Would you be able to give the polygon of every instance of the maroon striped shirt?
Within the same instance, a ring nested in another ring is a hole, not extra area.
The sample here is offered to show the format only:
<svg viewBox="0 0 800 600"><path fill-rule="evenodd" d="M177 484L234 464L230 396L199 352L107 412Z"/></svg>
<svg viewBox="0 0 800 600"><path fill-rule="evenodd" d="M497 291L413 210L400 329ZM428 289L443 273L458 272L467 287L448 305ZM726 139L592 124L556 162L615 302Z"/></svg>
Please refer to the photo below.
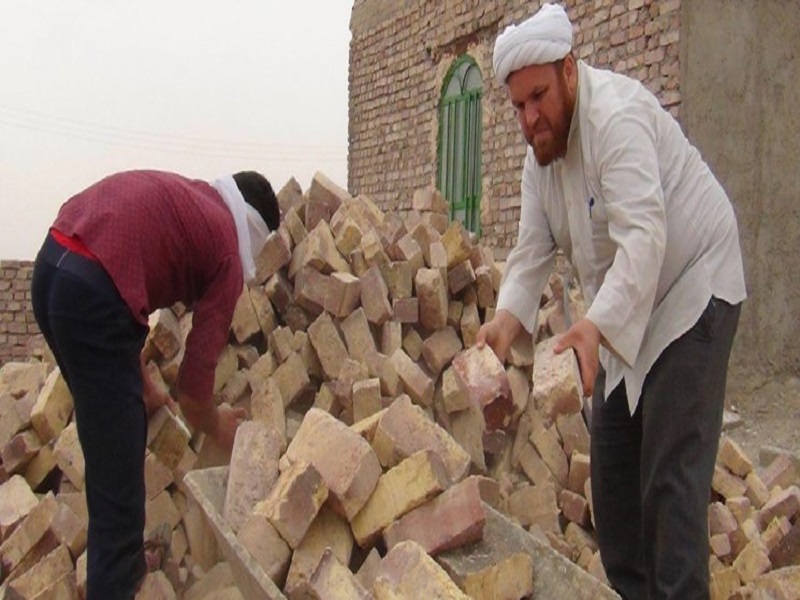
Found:
<svg viewBox="0 0 800 600"><path fill-rule="evenodd" d="M180 300L192 310L192 329L187 339L178 381L179 390L192 396L206 397L212 394L215 369L219 355L227 342L235 304L243 289L243 275L233 218L218 193L206 182L159 171L130 171L109 176L68 200L61 208L53 228L67 236L77 236L105 268L137 321L147 325L149 314L159 308L170 307Z"/></svg>

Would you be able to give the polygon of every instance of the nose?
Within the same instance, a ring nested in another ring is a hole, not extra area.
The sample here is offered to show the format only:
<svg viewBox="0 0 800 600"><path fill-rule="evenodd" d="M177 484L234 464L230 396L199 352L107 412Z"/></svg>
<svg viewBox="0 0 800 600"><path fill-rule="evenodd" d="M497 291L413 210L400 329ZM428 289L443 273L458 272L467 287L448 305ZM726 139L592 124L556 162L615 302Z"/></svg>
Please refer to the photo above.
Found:
<svg viewBox="0 0 800 600"><path fill-rule="evenodd" d="M522 113L522 118L524 119L524 123L527 127L532 128L535 126L540 114L538 108L535 103L531 101L527 101L524 105Z"/></svg>

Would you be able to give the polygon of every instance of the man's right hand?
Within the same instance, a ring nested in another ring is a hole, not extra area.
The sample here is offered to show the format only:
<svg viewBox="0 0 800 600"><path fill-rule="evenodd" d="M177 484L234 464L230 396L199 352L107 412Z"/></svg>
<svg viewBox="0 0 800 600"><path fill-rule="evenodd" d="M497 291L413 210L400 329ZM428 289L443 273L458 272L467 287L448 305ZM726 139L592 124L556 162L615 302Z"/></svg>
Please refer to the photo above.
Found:
<svg viewBox="0 0 800 600"><path fill-rule="evenodd" d="M482 348L486 343L491 347L500 361L504 364L510 347L522 328L521 322L510 312L506 310L498 310L491 321L481 326L477 335L476 342L477 347Z"/></svg>

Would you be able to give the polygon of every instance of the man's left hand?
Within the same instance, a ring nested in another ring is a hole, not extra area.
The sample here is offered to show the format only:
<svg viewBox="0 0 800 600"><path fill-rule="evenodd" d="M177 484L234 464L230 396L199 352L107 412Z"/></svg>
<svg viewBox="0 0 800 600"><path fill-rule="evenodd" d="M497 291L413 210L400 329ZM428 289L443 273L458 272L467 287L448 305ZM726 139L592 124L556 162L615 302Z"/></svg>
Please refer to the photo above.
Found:
<svg viewBox="0 0 800 600"><path fill-rule="evenodd" d="M591 397L593 393L595 380L599 370L599 347L601 339L600 331L592 321L583 318L570 327L557 341L554 350L558 355L570 347L574 349L578 360L582 382L584 397Z"/></svg>

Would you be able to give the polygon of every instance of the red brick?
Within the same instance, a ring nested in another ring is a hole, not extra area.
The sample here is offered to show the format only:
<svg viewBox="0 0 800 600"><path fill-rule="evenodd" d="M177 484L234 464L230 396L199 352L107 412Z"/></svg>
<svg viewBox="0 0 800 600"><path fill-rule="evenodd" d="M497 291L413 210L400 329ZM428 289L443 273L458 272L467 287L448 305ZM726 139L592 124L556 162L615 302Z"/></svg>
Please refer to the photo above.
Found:
<svg viewBox="0 0 800 600"><path fill-rule="evenodd" d="M491 430L508 426L514 413L514 407L508 375L492 349L487 345L482 348L472 347L458 354L453 360L453 367L463 387L467 392L472 402L483 410L487 428Z"/></svg>

